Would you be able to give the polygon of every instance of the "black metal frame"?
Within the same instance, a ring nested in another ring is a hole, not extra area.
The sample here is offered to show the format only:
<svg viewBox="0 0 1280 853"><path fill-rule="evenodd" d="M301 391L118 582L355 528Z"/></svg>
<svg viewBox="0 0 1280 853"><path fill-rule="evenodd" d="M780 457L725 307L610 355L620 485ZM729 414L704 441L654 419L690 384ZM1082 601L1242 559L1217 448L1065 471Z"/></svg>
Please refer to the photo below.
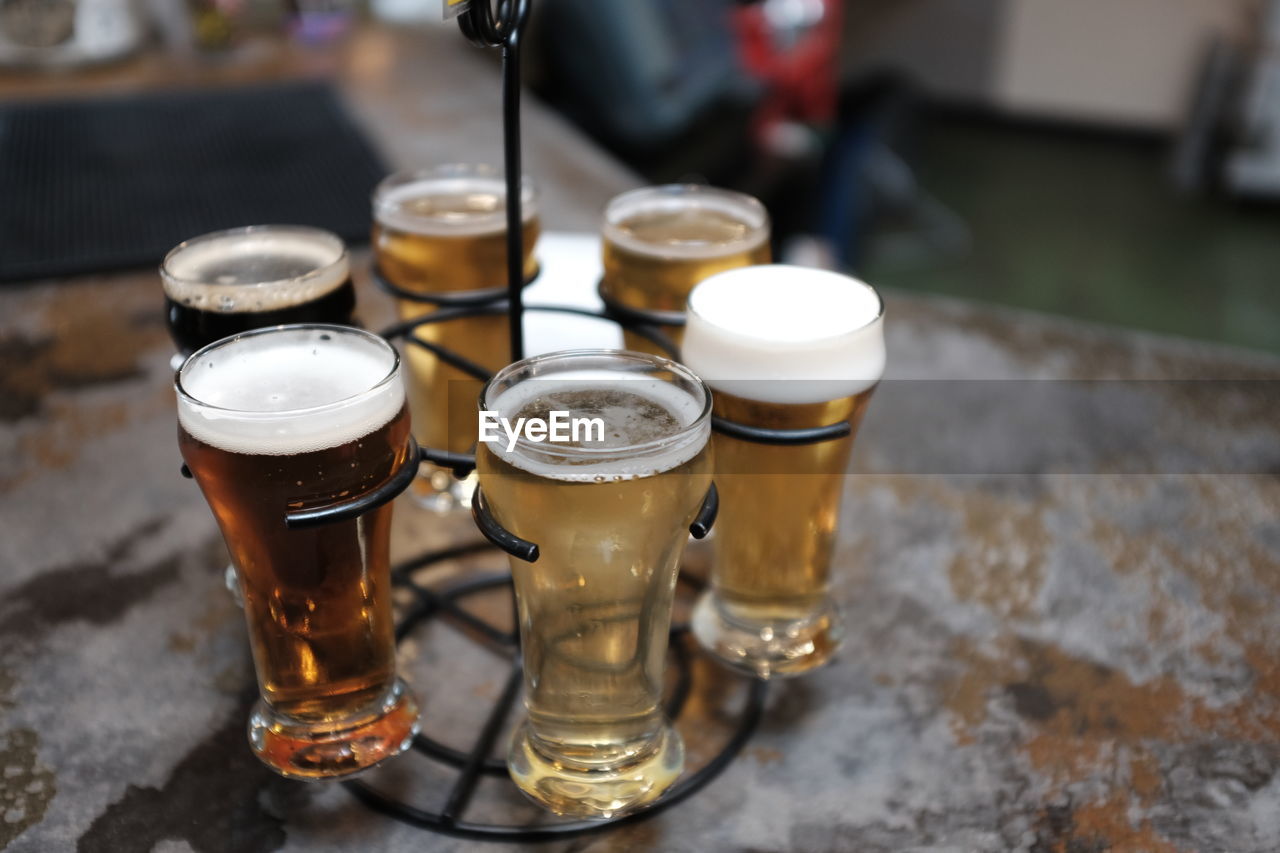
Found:
<svg viewBox="0 0 1280 853"><path fill-rule="evenodd" d="M433 812L402 802L359 779L344 782L345 788L370 808L410 825L462 838L528 843L564 839L601 831L653 817L702 789L733 761L762 719L768 682L751 680L738 724L719 753L698 769L686 774L656 802L637 812L607 821L564 821L515 826L469 823L463 817L482 775L506 776L506 764L491 755L521 688L518 630L504 631L461 608L459 599L512 584L510 573L484 574L437 591L415 583L411 573L435 563L475 553L495 545L513 557L531 562L538 560L538 546L504 529L493 516L480 489L475 490L473 517L487 540L424 555L392 569L394 584L414 591L414 601L395 630L398 643L424 622L440 615L509 659L511 664L503 689L473 745L461 750L419 733L413 749L460 771L441 811ZM532 0L502 0L496 15L489 0L474 0L460 19L461 30L475 45L502 47L504 158L507 201L507 288L457 294L419 294L399 289L374 268L373 280L396 298L437 305L432 313L387 327L381 335L389 340L400 336L474 378L488 381L491 372L467 358L411 333L419 326L475 316L506 314L508 318L512 363L524 357L522 318L527 310L564 313L609 320L647 339L675 358L678 350L660 327L684 325L682 313L636 310L610 299L598 288L607 310L599 312L568 306L524 307L521 291L537 277L523 278L523 254L519 96L519 47ZM345 502L286 513L283 523L297 529L350 520L387 503L409 487L423 460L452 469L457 477L466 476L475 466L475 456L419 447L411 440L404 458L378 488ZM713 429L742 440L785 445L805 444L845 437L851 432L848 422L804 430L767 430L712 417ZM671 649L678 675L675 689L665 705L669 718L677 719L693 686L686 626L671 628ZM718 510L718 493L713 483L689 532L699 540L708 534ZM679 581L697 585L682 574ZM192 476L184 464L183 476Z"/></svg>

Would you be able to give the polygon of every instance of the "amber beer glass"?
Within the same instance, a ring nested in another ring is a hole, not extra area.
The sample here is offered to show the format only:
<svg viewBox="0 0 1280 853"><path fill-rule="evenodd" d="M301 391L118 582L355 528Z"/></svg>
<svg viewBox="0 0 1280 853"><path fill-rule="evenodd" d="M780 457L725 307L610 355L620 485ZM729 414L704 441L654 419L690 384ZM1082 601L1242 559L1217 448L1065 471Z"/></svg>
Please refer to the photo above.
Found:
<svg viewBox="0 0 1280 853"><path fill-rule="evenodd" d="M715 434L716 478L721 500L714 544L711 586L696 605L692 629L702 645L729 665L761 677L796 675L822 665L837 648L841 634L837 610L829 591L830 565L853 436L884 369L883 305L876 291L856 279L816 269L771 265L722 273L699 284L690 296L682 360L714 389L716 415L739 424L780 430L820 427L847 421L853 429L847 437L796 446L763 444Z"/></svg>
<svg viewBox="0 0 1280 853"><path fill-rule="evenodd" d="M657 356L608 350L586 350L535 357L512 365L497 374L484 390L481 407L517 423L518 418L546 418L551 411L602 421L598 435L586 431L570 442L481 442L478 454L481 489L496 519L512 533L539 544L541 555L533 564L512 557L525 676L527 719L514 734L508 762L511 775L525 795L557 814L607 819L656 800L675 780L683 767L683 742L664 717L660 701L677 566L694 520L712 481L709 439L710 395L703 383L681 366Z"/></svg>
<svg viewBox="0 0 1280 853"><path fill-rule="evenodd" d="M769 216L761 203L749 195L706 186L689 184L646 187L616 196L606 208L603 225L604 295L630 308L682 312L693 287L702 280L723 270L770 262ZM628 332L624 336L628 349L661 354L653 343ZM681 328L662 325L662 330L680 344Z"/></svg>
<svg viewBox="0 0 1280 853"><path fill-rule="evenodd" d="M347 251L342 239L328 231L303 226L271 225L245 227L211 233L183 242L168 253L160 270L166 301L166 315L171 335L183 356L224 337L267 326L297 323L351 324L355 301Z"/></svg>
<svg viewBox="0 0 1280 853"><path fill-rule="evenodd" d="M283 518L288 511L348 501L383 484L406 458L410 425L396 352L381 338L346 326L294 325L256 331L219 341L192 354L177 375L179 444L184 459L214 513L237 568L260 691L249 726L250 742L259 759L284 776L306 779L332 778L363 770L407 748L417 728L417 702L396 674L388 558L390 503L356 518L305 529L289 529Z"/></svg>
<svg viewBox="0 0 1280 853"><path fill-rule="evenodd" d="M506 215L506 185L502 173L483 165L454 164L429 170L398 173L382 181L373 197L374 222L372 240L377 268L390 283L403 290L425 294L472 294L495 290L500 298L507 286ZM405 355L410 369L409 396L416 438L425 447L468 453L476 440L475 400L482 383L418 347L409 345ZM445 346L493 372L511 362L508 326L504 315L470 317L422 326L414 332L421 339ZM412 493L429 508L441 512L469 505L475 477L458 482L449 470L424 462L421 477ZM526 179L522 195L524 270L527 278L537 270L534 249L539 229L535 191ZM401 319L412 319L438 309L432 304L403 299L396 302Z"/></svg>
<svg viewBox="0 0 1280 853"><path fill-rule="evenodd" d="M318 228L292 225L257 225L212 232L183 242L169 252L159 269L165 294L167 327L179 351L171 363L175 369L194 351L225 337L258 328L293 323L351 324L356 298L350 276L348 251L338 235ZM227 588L239 596L233 567L226 568Z"/></svg>

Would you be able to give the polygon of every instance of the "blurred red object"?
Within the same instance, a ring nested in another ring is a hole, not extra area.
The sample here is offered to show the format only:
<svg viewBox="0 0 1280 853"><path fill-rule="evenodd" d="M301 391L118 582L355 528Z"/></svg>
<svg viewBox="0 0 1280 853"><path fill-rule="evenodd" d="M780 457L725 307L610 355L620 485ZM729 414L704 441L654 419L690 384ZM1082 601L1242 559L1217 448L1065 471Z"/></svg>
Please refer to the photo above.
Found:
<svg viewBox="0 0 1280 853"><path fill-rule="evenodd" d="M757 140L765 141L774 127L785 122L796 122L819 127L829 126L835 118L838 86L838 60L844 0L767 0L735 9L734 20L744 65L765 87L765 94L757 110L753 123Z"/></svg>

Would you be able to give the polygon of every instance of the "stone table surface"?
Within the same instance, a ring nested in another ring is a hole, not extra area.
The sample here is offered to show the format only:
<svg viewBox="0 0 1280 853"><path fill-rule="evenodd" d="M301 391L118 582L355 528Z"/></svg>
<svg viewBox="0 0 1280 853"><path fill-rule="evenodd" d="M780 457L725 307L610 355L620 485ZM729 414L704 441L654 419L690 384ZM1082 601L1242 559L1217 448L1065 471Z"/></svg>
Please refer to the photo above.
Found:
<svg viewBox="0 0 1280 853"><path fill-rule="evenodd" d="M651 820L595 836L528 849L710 851L1273 851L1280 848L1280 489L1280 362L1235 351L951 301L888 294L889 370L862 430L843 504L834 589L847 617L846 647L827 670L771 687L764 722L739 759L699 795ZM179 477L168 343L154 274L136 273L10 287L0 291L0 850L51 851L449 851L499 848L424 832L368 811L339 785L281 781L255 762L243 738L253 676L241 617L221 585L225 551L197 488ZM338 74L354 108L398 164L497 157L495 68L450 32L405 36L374 30L315 72ZM422 698L426 731L464 745L502 684L504 664L445 624L430 624L402 646L402 668ZM591 230L603 201L635 179L534 104L528 108L528 168L543 184L543 219L558 229ZM732 724L744 683L698 659L694 694L679 722L695 765L717 749ZM376 771L370 783L425 807L439 807L452 776L416 753ZM404 504L395 514L395 557L479 538L466 519L441 520ZM502 778L482 781L468 819L509 823L537 817ZM433 568L423 583L501 566L491 553ZM388 316L389 305L360 275L361 314L371 325ZM94 80L102 88L138 86L128 70Z"/></svg>

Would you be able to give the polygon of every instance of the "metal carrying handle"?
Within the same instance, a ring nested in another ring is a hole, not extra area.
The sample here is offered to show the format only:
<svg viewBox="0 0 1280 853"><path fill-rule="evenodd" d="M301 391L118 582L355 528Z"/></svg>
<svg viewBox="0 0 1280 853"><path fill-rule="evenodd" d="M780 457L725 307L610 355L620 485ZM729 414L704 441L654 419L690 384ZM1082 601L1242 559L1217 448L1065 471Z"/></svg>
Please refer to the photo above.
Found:
<svg viewBox="0 0 1280 853"><path fill-rule="evenodd" d="M421 292L405 289L393 283L382 272L375 261L371 273L371 278L383 291L401 300L423 303L444 307L475 307L485 305L505 299L510 291L506 285L478 290L450 292ZM537 280L542 271L540 264L531 274L524 278L522 287L527 288Z"/></svg>
<svg viewBox="0 0 1280 853"><path fill-rule="evenodd" d="M500 18L495 16L490 0L475 0L459 19L459 27L464 36L477 47L518 47L518 37L527 20L529 9L528 0L506 0L498 5Z"/></svg>
<svg viewBox="0 0 1280 853"><path fill-rule="evenodd" d="M540 556L540 550L538 545L520 537L503 527L492 514L481 488L477 486L473 494L471 507L473 518L478 528L487 540L510 555L529 563L536 562ZM718 513L719 500L717 487L712 483L704 498L698 513L689 527L690 534L696 539L703 539L710 532Z"/></svg>
<svg viewBox="0 0 1280 853"><path fill-rule="evenodd" d="M524 357L522 284L523 278L523 235L520 103L520 56L521 34L527 24L531 8L531 0L507 0L500 2L496 16L490 0L474 0L459 18L460 31L477 47L502 47L502 123L504 164L506 186L508 299L509 311L510 360L515 363Z"/></svg>

